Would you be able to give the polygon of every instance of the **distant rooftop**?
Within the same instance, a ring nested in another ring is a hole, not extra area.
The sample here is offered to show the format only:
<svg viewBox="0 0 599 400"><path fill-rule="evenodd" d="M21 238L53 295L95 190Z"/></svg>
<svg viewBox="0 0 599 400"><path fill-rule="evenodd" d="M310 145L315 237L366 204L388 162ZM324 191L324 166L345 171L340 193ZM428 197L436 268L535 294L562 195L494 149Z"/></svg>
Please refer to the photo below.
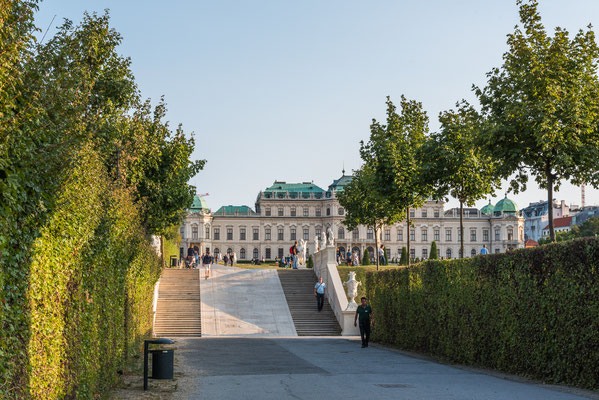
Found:
<svg viewBox="0 0 599 400"><path fill-rule="evenodd" d="M256 212L249 207L245 205L239 206L227 205L229 206L223 206L218 209L213 215L229 215L233 216L237 215L256 215Z"/></svg>

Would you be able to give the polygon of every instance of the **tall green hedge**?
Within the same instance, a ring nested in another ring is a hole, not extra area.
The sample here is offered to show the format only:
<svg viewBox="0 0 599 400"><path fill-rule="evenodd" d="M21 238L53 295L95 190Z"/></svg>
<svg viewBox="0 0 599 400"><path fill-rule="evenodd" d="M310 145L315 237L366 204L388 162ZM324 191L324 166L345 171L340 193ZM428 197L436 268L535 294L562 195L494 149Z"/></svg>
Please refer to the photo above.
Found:
<svg viewBox="0 0 599 400"><path fill-rule="evenodd" d="M428 261L413 267L368 274L366 288L376 316L373 337L376 341L397 345L402 348L432 354L458 363L482 366L533 377L552 383L562 383L595 389L599 388L599 317L599 239L581 239L573 241L514 251L509 253L446 261Z"/></svg>

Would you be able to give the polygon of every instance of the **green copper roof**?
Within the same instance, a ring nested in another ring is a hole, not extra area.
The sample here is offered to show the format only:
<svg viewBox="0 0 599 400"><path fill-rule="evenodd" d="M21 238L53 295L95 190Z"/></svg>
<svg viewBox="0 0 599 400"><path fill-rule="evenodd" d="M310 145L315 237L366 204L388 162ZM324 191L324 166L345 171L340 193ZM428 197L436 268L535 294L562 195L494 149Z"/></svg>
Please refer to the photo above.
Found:
<svg viewBox="0 0 599 400"><path fill-rule="evenodd" d="M203 197L198 197L200 196L194 195L194 200L191 207L190 207L189 211L193 213L198 213L204 211L209 211L208 205L207 204Z"/></svg>
<svg viewBox="0 0 599 400"><path fill-rule="evenodd" d="M342 191L344 187L345 186L350 183L353 178L351 175L347 175L343 174L339 179L334 180L332 184L329 187L329 191L335 190L336 191Z"/></svg>
<svg viewBox="0 0 599 400"><path fill-rule="evenodd" d="M289 197L294 198L300 197L305 198L309 198L311 194L318 198L322 197L325 192L322 188L310 182L298 183L290 183L275 181L272 185L264 190L264 196L267 198L285 198L286 194L289 193Z"/></svg>
<svg viewBox="0 0 599 400"><path fill-rule="evenodd" d="M237 206L230 205L226 206L223 206L218 209L214 215L255 215L256 213L249 207L244 205L242 206Z"/></svg>
<svg viewBox="0 0 599 400"><path fill-rule="evenodd" d="M497 215L503 213L515 214L518 210L518 208L515 202L507 198L507 194L506 197L498 202L495 206L493 211L495 215Z"/></svg>
<svg viewBox="0 0 599 400"><path fill-rule="evenodd" d="M488 215L488 216L492 215L494 210L494 206L491 204L491 200L489 200L489 203L483 207L481 209L481 213L484 215Z"/></svg>

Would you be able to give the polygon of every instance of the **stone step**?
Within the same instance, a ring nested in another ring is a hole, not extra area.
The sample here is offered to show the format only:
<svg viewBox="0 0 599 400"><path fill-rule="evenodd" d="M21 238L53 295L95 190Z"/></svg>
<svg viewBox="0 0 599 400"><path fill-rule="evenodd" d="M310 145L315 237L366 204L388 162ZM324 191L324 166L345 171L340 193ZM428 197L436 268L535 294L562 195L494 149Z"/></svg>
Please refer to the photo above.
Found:
<svg viewBox="0 0 599 400"><path fill-rule="evenodd" d="M158 299L154 324L154 336L160 336L183 337L196 337L201 336L201 304L199 270L165 269L162 273L159 285Z"/></svg>

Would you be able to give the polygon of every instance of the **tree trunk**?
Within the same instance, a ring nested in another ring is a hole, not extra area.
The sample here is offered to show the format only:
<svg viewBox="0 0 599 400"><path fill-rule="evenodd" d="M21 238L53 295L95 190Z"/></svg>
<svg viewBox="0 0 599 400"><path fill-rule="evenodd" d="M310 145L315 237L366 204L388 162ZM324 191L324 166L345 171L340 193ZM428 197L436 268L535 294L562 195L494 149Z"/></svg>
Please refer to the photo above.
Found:
<svg viewBox="0 0 599 400"><path fill-rule="evenodd" d="M549 171L547 173L547 182L548 204L548 218L549 222L550 240L551 242L555 242L556 240L554 224L553 205L553 177Z"/></svg>
<svg viewBox="0 0 599 400"><path fill-rule="evenodd" d="M380 261L379 258L379 254L378 250L379 244L378 229L376 223L374 227L375 241L375 250L376 266L377 272L379 269L379 265Z"/></svg>
<svg viewBox="0 0 599 400"><path fill-rule="evenodd" d="M407 237L407 265L409 266L411 263L410 241L410 210L408 206L407 211L407 233L406 231Z"/></svg>
<svg viewBox="0 0 599 400"><path fill-rule="evenodd" d="M464 258L464 239L463 218L463 203L460 199L460 228L459 226L460 232L460 258Z"/></svg>

